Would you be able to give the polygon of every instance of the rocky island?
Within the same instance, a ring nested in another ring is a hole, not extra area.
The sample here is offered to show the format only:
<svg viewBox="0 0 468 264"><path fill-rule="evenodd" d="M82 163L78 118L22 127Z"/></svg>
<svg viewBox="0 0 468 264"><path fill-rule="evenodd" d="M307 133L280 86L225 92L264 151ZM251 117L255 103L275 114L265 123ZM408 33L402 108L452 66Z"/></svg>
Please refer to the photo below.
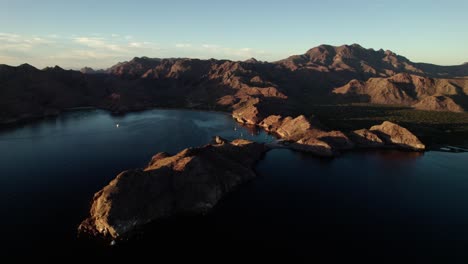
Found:
<svg viewBox="0 0 468 264"><path fill-rule="evenodd" d="M154 156L146 168L126 171L121 173L105 187L94 195L89 217L82 222L78 229L81 234L111 238L120 237L147 223L160 219L180 215L206 213L215 206L220 199L239 185L255 177L253 167L267 149L265 145L240 139L229 141L216 136L212 143L198 148L188 148L174 155L166 153L159 153Z"/></svg>

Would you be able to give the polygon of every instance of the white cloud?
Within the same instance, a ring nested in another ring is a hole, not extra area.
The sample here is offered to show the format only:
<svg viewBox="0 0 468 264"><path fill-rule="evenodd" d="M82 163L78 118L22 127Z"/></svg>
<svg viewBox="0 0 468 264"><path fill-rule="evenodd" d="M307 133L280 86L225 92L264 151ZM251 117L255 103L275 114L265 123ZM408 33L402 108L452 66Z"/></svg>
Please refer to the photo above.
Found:
<svg viewBox="0 0 468 264"><path fill-rule="evenodd" d="M253 57L261 59L271 58L272 55L261 50L256 50L248 47L238 48L227 47L216 44L204 43L196 44L188 42L182 42L174 44L162 45L129 36L114 34L95 36L91 34L87 35L76 35L60 36L56 34L28 35L0 32L0 63L6 63L15 65L27 62L39 67L58 65L65 67L80 68L86 66L107 68L119 61L123 61L136 56L163 57L186 57L206 59L210 58L240 60L244 60Z"/></svg>
<svg viewBox="0 0 468 264"><path fill-rule="evenodd" d="M212 44L203 44L202 47L208 49L215 49L220 48L220 46Z"/></svg>
<svg viewBox="0 0 468 264"><path fill-rule="evenodd" d="M47 39L48 38L38 37L37 36L30 39L25 39L24 41L28 43L37 44L50 44L55 43L55 40Z"/></svg>
<svg viewBox="0 0 468 264"><path fill-rule="evenodd" d="M6 33L0 33L0 39L1 41L14 42L18 42L21 38L21 36L16 34Z"/></svg>
<svg viewBox="0 0 468 264"><path fill-rule="evenodd" d="M74 41L80 44L85 45L92 48L104 49L113 51L122 52L126 52L126 51L123 47L116 44L107 42L104 38L96 37L78 37L74 38Z"/></svg>
<svg viewBox="0 0 468 264"><path fill-rule="evenodd" d="M61 52L60 53L52 55L47 58L52 59L58 59L75 60L79 60L100 59L104 59L115 58L117 54L111 53L106 53L89 50L73 50L69 51Z"/></svg>
<svg viewBox="0 0 468 264"><path fill-rule="evenodd" d="M0 60L1 64L19 64L18 59L18 58L14 56L0 55Z"/></svg>
<svg viewBox="0 0 468 264"><path fill-rule="evenodd" d="M138 48L142 47L143 45L143 43L137 42L132 42L128 44L129 47Z"/></svg>
<svg viewBox="0 0 468 264"><path fill-rule="evenodd" d="M40 45L52 44L56 42L55 41L45 37L31 36L24 36L16 34L8 33L0 33L0 50L22 51L26 51L31 49Z"/></svg>
<svg viewBox="0 0 468 264"><path fill-rule="evenodd" d="M253 57L262 57L268 54L264 51L258 51L248 47L244 48L236 48L224 47L219 45L211 44L202 44L200 52L204 53L203 57L207 58L210 57L223 58L238 59L242 60Z"/></svg>
<svg viewBox="0 0 468 264"><path fill-rule="evenodd" d="M179 43L174 45L176 46L174 47L181 48L188 48L192 47L192 45L188 43Z"/></svg>
<svg viewBox="0 0 468 264"><path fill-rule="evenodd" d="M33 46L31 44L25 43L1 43L0 46L0 50L21 51L26 51L30 50Z"/></svg>

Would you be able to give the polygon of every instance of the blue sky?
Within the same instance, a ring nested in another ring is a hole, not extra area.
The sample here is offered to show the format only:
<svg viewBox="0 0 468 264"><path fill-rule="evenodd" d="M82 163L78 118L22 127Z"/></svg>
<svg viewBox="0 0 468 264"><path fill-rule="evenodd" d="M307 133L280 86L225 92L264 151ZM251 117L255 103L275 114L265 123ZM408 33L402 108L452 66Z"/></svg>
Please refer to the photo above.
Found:
<svg viewBox="0 0 468 264"><path fill-rule="evenodd" d="M263 60L273 61L295 54L301 54L310 48L322 44L339 45L357 43L367 48L389 49L414 61L447 65L460 64L468 61L468 0L425 1L411 0L380 1L376 0L337 1L283 1L247 1L243 0L229 1L183 1L179 0L163 1L114 1L0 0L0 63L16 65L26 62L39 67L58 65L67 68L80 68L85 65L97 68L106 68L119 61L128 60L136 56L161 57L188 57L242 60L252 57Z"/></svg>

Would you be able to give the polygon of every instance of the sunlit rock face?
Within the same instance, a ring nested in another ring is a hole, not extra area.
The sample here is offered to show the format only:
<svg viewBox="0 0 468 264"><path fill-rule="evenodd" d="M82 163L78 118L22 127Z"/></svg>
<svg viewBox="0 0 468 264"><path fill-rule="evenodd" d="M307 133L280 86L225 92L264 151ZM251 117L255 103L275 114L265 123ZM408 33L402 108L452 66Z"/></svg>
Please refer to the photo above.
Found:
<svg viewBox="0 0 468 264"><path fill-rule="evenodd" d="M376 134L387 144L393 145L405 149L412 150L421 151L425 149L425 145L413 134L405 128L389 121L384 121L381 125L377 125L370 128L370 130Z"/></svg>

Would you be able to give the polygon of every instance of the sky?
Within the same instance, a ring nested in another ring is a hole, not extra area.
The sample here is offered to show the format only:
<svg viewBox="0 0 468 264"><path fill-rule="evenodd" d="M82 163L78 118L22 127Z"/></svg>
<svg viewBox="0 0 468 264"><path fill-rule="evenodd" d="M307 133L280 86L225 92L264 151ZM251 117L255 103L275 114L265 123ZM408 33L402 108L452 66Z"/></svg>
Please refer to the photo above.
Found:
<svg viewBox="0 0 468 264"><path fill-rule="evenodd" d="M0 0L0 64L18 65L28 63L40 68L57 65L66 68L78 69L85 66L96 68L107 68L120 61L129 60L136 56L157 57L161 58L172 57L208 58L242 60L254 57L260 60L274 61L296 54L303 54L309 49L321 44L340 45L357 43L366 48L390 50L416 62L425 62L443 65L457 65L468 61L468 0L422 1L399 0L387 1L371 0L321 1L271 0L267 1L243 0L200 0L196 1L168 0L163 1L153 0L112 1L84 0L77 1L53 0Z"/></svg>

